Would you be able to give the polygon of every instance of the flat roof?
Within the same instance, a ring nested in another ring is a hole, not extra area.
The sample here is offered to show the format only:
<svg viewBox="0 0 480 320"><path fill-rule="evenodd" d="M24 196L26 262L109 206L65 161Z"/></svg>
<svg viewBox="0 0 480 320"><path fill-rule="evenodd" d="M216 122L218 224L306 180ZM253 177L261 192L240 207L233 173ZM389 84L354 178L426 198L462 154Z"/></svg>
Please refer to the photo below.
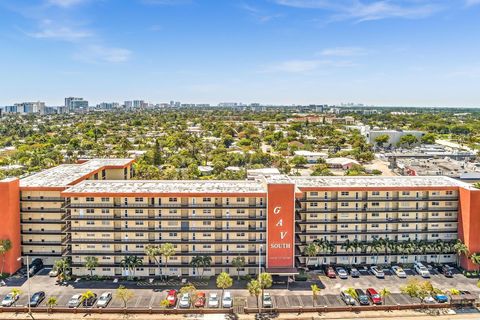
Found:
<svg viewBox="0 0 480 320"><path fill-rule="evenodd" d="M215 194L213 193L224 194L239 194L243 193L256 194L262 194L266 193L266 187L261 181L255 180L157 180L144 181L142 180L105 180L101 181L95 180L85 180L71 187L64 191L64 194L74 194L78 195L83 194L101 193L106 194L163 194L184 193Z"/></svg>
<svg viewBox="0 0 480 320"><path fill-rule="evenodd" d="M368 187L372 188L377 187L447 187L472 187L468 184L445 176L323 176L313 177L291 176L291 180L296 184L298 188L321 187L354 188L359 188Z"/></svg>
<svg viewBox="0 0 480 320"><path fill-rule="evenodd" d="M80 179L98 170L105 168L121 168L126 166L133 162L133 159L92 159L80 164L64 164L50 169L35 173L20 180L20 187L66 187Z"/></svg>

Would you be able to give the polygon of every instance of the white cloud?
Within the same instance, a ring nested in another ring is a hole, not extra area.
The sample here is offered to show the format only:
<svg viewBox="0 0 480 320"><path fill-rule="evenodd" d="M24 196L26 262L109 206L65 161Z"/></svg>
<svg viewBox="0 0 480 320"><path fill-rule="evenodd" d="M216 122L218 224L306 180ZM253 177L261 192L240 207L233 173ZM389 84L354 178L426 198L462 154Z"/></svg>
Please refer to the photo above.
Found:
<svg viewBox="0 0 480 320"><path fill-rule="evenodd" d="M274 2L280 5L305 9L319 9L331 12L331 20L352 20L359 22L392 18L418 19L430 16L439 11L444 7L437 0L425 1L391 1L379 0L371 2L356 0L337 1L329 0L274 0ZM472 1L480 1L478 0L469 0Z"/></svg>
<svg viewBox="0 0 480 320"><path fill-rule="evenodd" d="M94 44L96 45L88 45L84 47L79 48L77 53L74 54L74 58L81 61L92 63L104 62L111 63L120 63L125 62L129 60L132 54L130 50L123 48L109 47L102 45Z"/></svg>
<svg viewBox="0 0 480 320"><path fill-rule="evenodd" d="M473 6L478 5L480 4L480 0L465 0L465 5L468 6Z"/></svg>
<svg viewBox="0 0 480 320"><path fill-rule="evenodd" d="M248 4L243 4L239 7L241 8L247 12L255 19L260 22L267 22L276 18L278 18L282 16L278 14L268 14L264 12L258 8L250 5Z"/></svg>
<svg viewBox="0 0 480 320"><path fill-rule="evenodd" d="M66 8L74 6L85 3L86 2L90 0L48 0L48 2L46 3L53 5L62 7Z"/></svg>
<svg viewBox="0 0 480 320"><path fill-rule="evenodd" d="M295 59L293 60L288 60L284 61L274 64L270 65L263 69L262 73L273 73L277 72L292 73L308 73L319 69L322 67L327 68L331 67L338 68L352 67L357 65L351 61L346 61L342 60L338 61L333 60L311 59Z"/></svg>
<svg viewBox="0 0 480 320"><path fill-rule="evenodd" d="M323 56L348 57L353 56L359 56L368 54L367 50L363 48L359 47L336 47L334 48L329 48L322 50L319 54Z"/></svg>
<svg viewBox="0 0 480 320"><path fill-rule="evenodd" d="M192 3L192 0L143 0L142 2L146 4L155 5L181 5L188 4Z"/></svg>
<svg viewBox="0 0 480 320"><path fill-rule="evenodd" d="M71 27L67 26L57 25L50 20L43 20L38 31L34 32L27 33L28 36L39 39L55 39L65 41L73 42L90 37L94 34L87 30L76 30Z"/></svg>

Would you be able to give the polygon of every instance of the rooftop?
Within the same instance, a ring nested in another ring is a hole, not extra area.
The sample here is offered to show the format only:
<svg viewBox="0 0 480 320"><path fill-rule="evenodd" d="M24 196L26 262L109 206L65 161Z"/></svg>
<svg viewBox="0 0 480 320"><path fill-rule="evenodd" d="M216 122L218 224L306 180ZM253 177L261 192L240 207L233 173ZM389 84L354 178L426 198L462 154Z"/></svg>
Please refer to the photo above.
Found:
<svg viewBox="0 0 480 320"><path fill-rule="evenodd" d="M470 185L454 179L442 176L329 176L307 177L296 176L290 178L299 188L318 187L335 187L340 188L371 187L423 187L470 187Z"/></svg>
<svg viewBox="0 0 480 320"><path fill-rule="evenodd" d="M56 167L30 175L20 180L20 187L66 187L78 180L94 172L103 168L119 167L120 168L132 163L133 159L92 159L80 164L68 164L60 165Z"/></svg>
<svg viewBox="0 0 480 320"><path fill-rule="evenodd" d="M149 181L133 180L116 180L112 181L86 180L64 191L68 194L97 193L121 194L140 193L155 193L159 194L178 193L266 193L265 185L259 181L245 180L234 181L226 180L153 180Z"/></svg>

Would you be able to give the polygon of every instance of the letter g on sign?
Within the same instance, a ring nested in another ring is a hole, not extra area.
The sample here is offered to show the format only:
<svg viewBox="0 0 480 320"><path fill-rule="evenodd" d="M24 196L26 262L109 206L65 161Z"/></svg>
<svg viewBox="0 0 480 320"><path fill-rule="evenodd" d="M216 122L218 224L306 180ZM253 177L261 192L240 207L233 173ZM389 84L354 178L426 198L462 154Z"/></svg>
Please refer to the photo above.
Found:
<svg viewBox="0 0 480 320"><path fill-rule="evenodd" d="M276 207L273 209L273 213L275 214L279 214L281 210L281 207Z"/></svg>

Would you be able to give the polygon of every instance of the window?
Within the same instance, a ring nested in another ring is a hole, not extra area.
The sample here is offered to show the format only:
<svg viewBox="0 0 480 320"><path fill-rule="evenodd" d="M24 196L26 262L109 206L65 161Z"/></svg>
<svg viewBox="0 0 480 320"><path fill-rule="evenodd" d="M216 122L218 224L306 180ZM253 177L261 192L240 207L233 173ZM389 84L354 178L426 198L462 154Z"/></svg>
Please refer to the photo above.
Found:
<svg viewBox="0 0 480 320"><path fill-rule="evenodd" d="M177 233L169 233L169 237L176 237L177 235Z"/></svg>
<svg viewBox="0 0 480 320"><path fill-rule="evenodd" d="M409 217L409 213L402 213L401 216L404 217Z"/></svg>
<svg viewBox="0 0 480 320"><path fill-rule="evenodd" d="M445 227L452 227L452 224L445 224Z"/></svg>
<svg viewBox="0 0 480 320"><path fill-rule="evenodd" d="M109 202L110 200L110 198L106 197L102 197L101 200L103 202Z"/></svg>
<svg viewBox="0 0 480 320"><path fill-rule="evenodd" d="M135 212L135 214L143 214L144 213L143 209L136 209Z"/></svg>
<svg viewBox="0 0 480 320"><path fill-rule="evenodd" d="M439 206L440 203L438 201L434 201L430 203L432 204L430 205L435 206Z"/></svg>
<svg viewBox="0 0 480 320"><path fill-rule="evenodd" d="M318 195L318 192L310 192L310 196L315 197L319 196Z"/></svg>
<svg viewBox="0 0 480 320"><path fill-rule="evenodd" d="M312 202L311 204L310 202L310 207L318 207L318 203L316 202Z"/></svg>
<svg viewBox="0 0 480 320"><path fill-rule="evenodd" d="M340 238L343 239L347 239L348 237L348 235L341 235Z"/></svg>
<svg viewBox="0 0 480 320"><path fill-rule="evenodd" d="M110 212L110 210L108 209L102 209L102 214L109 214Z"/></svg>
<svg viewBox="0 0 480 320"><path fill-rule="evenodd" d="M210 226L211 225L211 221L203 221L203 225L206 226Z"/></svg>
<svg viewBox="0 0 480 320"><path fill-rule="evenodd" d="M136 197L135 200L135 202L143 202L144 200L144 198L138 197Z"/></svg>
<svg viewBox="0 0 480 320"><path fill-rule="evenodd" d="M402 223L401 226L403 228L405 228L409 227L409 224L407 223Z"/></svg>
<svg viewBox="0 0 480 320"><path fill-rule="evenodd" d="M409 238L409 235L407 234L402 234L402 238Z"/></svg>
<svg viewBox="0 0 480 320"><path fill-rule="evenodd" d="M438 228L439 225L437 224L431 224L431 227L434 228Z"/></svg>
<svg viewBox="0 0 480 320"><path fill-rule="evenodd" d="M93 221L87 221L86 224L89 225L95 225L95 222Z"/></svg>
<svg viewBox="0 0 480 320"><path fill-rule="evenodd" d="M94 198L92 197L86 197L86 202L94 202Z"/></svg>
<svg viewBox="0 0 480 320"><path fill-rule="evenodd" d="M245 245L237 245L237 247L236 245L237 249L244 249L245 247Z"/></svg>
<svg viewBox="0 0 480 320"><path fill-rule="evenodd" d="M380 215L380 213L372 213L372 217L379 217Z"/></svg>
<svg viewBox="0 0 480 320"><path fill-rule="evenodd" d="M437 196L440 195L440 192L438 191L435 191L431 192L432 197L433 196Z"/></svg>
<svg viewBox="0 0 480 320"><path fill-rule="evenodd" d="M176 214L177 212L177 210L175 209L169 209L169 214Z"/></svg>
<svg viewBox="0 0 480 320"><path fill-rule="evenodd" d="M342 191L341 194L341 196L348 196L349 194L349 192L347 191Z"/></svg>
<svg viewBox="0 0 480 320"><path fill-rule="evenodd" d="M453 215L453 213L449 212L450 213L445 213L445 216L448 217L452 217Z"/></svg>
<svg viewBox="0 0 480 320"><path fill-rule="evenodd" d="M346 224L342 224L341 223L340 228L344 229L348 228L348 225Z"/></svg>
<svg viewBox="0 0 480 320"><path fill-rule="evenodd" d="M342 202L341 205L341 207L348 207L349 205L349 203L347 202Z"/></svg>
<svg viewBox="0 0 480 320"><path fill-rule="evenodd" d="M94 209L88 208L90 209L86 209L86 213L89 214L94 214L95 213L95 209Z"/></svg>
<svg viewBox="0 0 480 320"><path fill-rule="evenodd" d="M138 237L144 237L144 233L136 233L135 236Z"/></svg>
<svg viewBox="0 0 480 320"><path fill-rule="evenodd" d="M144 222L142 221L135 221L135 225L139 226L139 225L143 226L144 224Z"/></svg>
<svg viewBox="0 0 480 320"><path fill-rule="evenodd" d="M203 233L203 237L208 237L206 238L211 237L211 234L209 233Z"/></svg>
<svg viewBox="0 0 480 320"><path fill-rule="evenodd" d="M438 217L439 215L439 213L437 212L433 212L432 215L432 217Z"/></svg>
<svg viewBox="0 0 480 320"><path fill-rule="evenodd" d="M440 235L435 233L430 236L433 238L438 238L439 236Z"/></svg>
<svg viewBox="0 0 480 320"><path fill-rule="evenodd" d="M379 196L380 194L380 192L378 191L372 191L372 196Z"/></svg>
<svg viewBox="0 0 480 320"><path fill-rule="evenodd" d="M206 249L210 249L211 247L211 245L203 245L203 248Z"/></svg>
<svg viewBox="0 0 480 320"><path fill-rule="evenodd" d="M445 202L445 205L448 206L453 206L453 202Z"/></svg>
<svg viewBox="0 0 480 320"><path fill-rule="evenodd" d="M373 207L379 207L380 205L380 203L378 202L372 202L371 205Z"/></svg>
<svg viewBox="0 0 480 320"><path fill-rule="evenodd" d="M245 214L245 210L243 209L238 209L237 212L237 214Z"/></svg>
<svg viewBox="0 0 480 320"><path fill-rule="evenodd" d="M453 191L451 190L447 190L446 193L446 195L453 195Z"/></svg>
<svg viewBox="0 0 480 320"><path fill-rule="evenodd" d="M245 235L245 233L237 233L236 236L239 237L244 237Z"/></svg>
<svg viewBox="0 0 480 320"><path fill-rule="evenodd" d="M207 197L205 197L204 199L203 197L203 202L211 202L211 198Z"/></svg>
<svg viewBox="0 0 480 320"><path fill-rule="evenodd" d="M408 191L402 191L402 195L405 196L409 196L410 194L410 192Z"/></svg>
<svg viewBox="0 0 480 320"><path fill-rule="evenodd" d="M108 225L109 227L110 223L109 221L108 221L102 221L102 225Z"/></svg>
<svg viewBox="0 0 480 320"><path fill-rule="evenodd" d="M372 224L371 227L374 228L378 228L379 226L379 224Z"/></svg>
<svg viewBox="0 0 480 320"><path fill-rule="evenodd" d="M211 210L209 209L204 209L203 211L203 215L204 214L208 215L211 214Z"/></svg>
<svg viewBox="0 0 480 320"><path fill-rule="evenodd" d="M240 225L245 225L245 221L237 221L237 223L235 224Z"/></svg>
<svg viewBox="0 0 480 320"><path fill-rule="evenodd" d="M172 198L174 197L170 198L169 197L169 202L177 202L177 198Z"/></svg>
<svg viewBox="0 0 480 320"><path fill-rule="evenodd" d="M237 198L237 202L245 202L245 198Z"/></svg>

